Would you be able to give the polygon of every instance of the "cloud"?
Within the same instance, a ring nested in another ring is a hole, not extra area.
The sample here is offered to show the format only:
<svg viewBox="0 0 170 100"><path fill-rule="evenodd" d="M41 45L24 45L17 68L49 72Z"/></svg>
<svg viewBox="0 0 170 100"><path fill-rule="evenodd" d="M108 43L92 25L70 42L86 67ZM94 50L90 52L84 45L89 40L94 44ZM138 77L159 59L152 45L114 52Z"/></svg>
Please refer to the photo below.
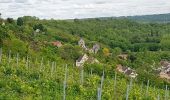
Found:
<svg viewBox="0 0 170 100"><path fill-rule="evenodd" d="M59 19L78 18L96 17L100 17L119 16L138 15L154 14L169 13L170 13L170 0L0 0L0 11L5 19L7 17L12 17L17 18L17 17L29 15L30 16L36 16L42 18L52 18Z"/></svg>
<svg viewBox="0 0 170 100"><path fill-rule="evenodd" d="M16 3L25 3L29 0L15 0Z"/></svg>

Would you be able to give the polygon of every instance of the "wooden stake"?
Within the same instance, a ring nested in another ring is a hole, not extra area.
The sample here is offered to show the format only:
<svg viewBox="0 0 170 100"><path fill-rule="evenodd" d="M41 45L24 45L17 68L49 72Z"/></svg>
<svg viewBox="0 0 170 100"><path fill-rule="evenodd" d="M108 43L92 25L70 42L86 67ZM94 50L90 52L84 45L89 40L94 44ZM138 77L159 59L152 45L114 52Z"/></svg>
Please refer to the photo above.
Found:
<svg viewBox="0 0 170 100"><path fill-rule="evenodd" d="M8 65L10 63L11 59L11 50L9 51L8 60Z"/></svg>
<svg viewBox="0 0 170 100"><path fill-rule="evenodd" d="M167 99L168 95L167 97L168 93L167 95L168 90L167 92L168 88L166 84L165 93L165 100L169 100Z"/></svg>
<svg viewBox="0 0 170 100"><path fill-rule="evenodd" d="M2 48L0 48L0 64L2 61Z"/></svg>
<svg viewBox="0 0 170 100"><path fill-rule="evenodd" d="M85 70L81 69L80 80L80 84L83 85L84 77L84 71Z"/></svg>
<svg viewBox="0 0 170 100"><path fill-rule="evenodd" d="M130 86L128 84L127 86L126 96L126 100L128 100L129 96L129 90Z"/></svg>
<svg viewBox="0 0 170 100"><path fill-rule="evenodd" d="M51 71L51 77L52 77L54 69L54 62L52 62Z"/></svg>
<svg viewBox="0 0 170 100"><path fill-rule="evenodd" d="M149 81L148 79L147 84L146 94L146 98L148 95L149 85Z"/></svg>
<svg viewBox="0 0 170 100"><path fill-rule="evenodd" d="M114 88L113 92L114 90L113 94L113 98L115 98L116 88L117 75L116 71L115 73L114 82L114 86L113 90Z"/></svg>
<svg viewBox="0 0 170 100"><path fill-rule="evenodd" d="M67 81L67 65L66 63L65 72L65 78L63 84L63 100L66 100L66 91L67 83L66 85Z"/></svg>
<svg viewBox="0 0 170 100"><path fill-rule="evenodd" d="M40 71L42 71L43 65L43 58L42 56L40 67Z"/></svg>
<svg viewBox="0 0 170 100"><path fill-rule="evenodd" d="M101 88L98 88L97 91L97 100L101 100Z"/></svg>

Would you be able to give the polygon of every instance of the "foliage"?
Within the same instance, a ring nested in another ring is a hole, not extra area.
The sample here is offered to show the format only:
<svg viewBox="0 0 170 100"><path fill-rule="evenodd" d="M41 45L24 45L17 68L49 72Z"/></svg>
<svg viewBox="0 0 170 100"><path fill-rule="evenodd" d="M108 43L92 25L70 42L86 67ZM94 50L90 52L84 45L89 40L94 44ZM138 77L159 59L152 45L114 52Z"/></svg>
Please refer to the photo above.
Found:
<svg viewBox="0 0 170 100"><path fill-rule="evenodd" d="M126 19L85 19L63 20L40 20L35 17L26 16L21 18L16 21L9 18L3 21L9 22L4 26L0 25L0 39L2 50L0 65L0 99L48 99L55 99L60 100L63 96L63 84L65 69L64 67L67 63L68 71L66 93L66 98L69 100L75 99L80 100L90 100L97 99L97 88L99 88L101 81L101 75L105 72L102 94L102 99L109 100L125 99L126 91L127 87L130 83L130 78L126 75L117 72L117 80L113 80L116 69L116 65L121 64L129 67L135 70L138 74L137 78L133 80L133 85L129 93L129 99L137 99L142 100L147 99L156 99L159 93L161 99L163 99L165 91L165 85L170 85L168 81L163 79L160 79L155 71L156 68L160 67L160 60L170 60L170 40L169 31L170 25L169 23L142 23L136 22ZM85 53L99 60L100 63L96 64L90 64L86 63L83 68L84 72L84 83L80 85L80 78L82 78L82 69L74 67L76 60ZM99 43L101 48L97 54L90 53L78 46L78 41L79 37L85 39L87 48L91 49L93 43ZM56 47L50 44L54 41L59 41L64 45L60 47ZM117 56L124 53L128 54L127 60L119 59ZM148 95L146 97L146 89L148 80L150 80ZM38 28L40 31L37 36L33 36L33 34ZM112 97L114 92L117 98ZM115 88L112 87L116 84ZM42 34L47 33L49 34Z"/></svg>
<svg viewBox="0 0 170 100"><path fill-rule="evenodd" d="M108 48L104 48L103 50L103 54L106 56L109 56L110 52Z"/></svg>
<svg viewBox="0 0 170 100"><path fill-rule="evenodd" d="M36 26L35 24L33 28L34 30L38 29L43 32L46 32L48 30L41 24L36 24Z"/></svg>
<svg viewBox="0 0 170 100"><path fill-rule="evenodd" d="M10 23L14 23L14 19L12 18L7 18L7 22Z"/></svg>
<svg viewBox="0 0 170 100"><path fill-rule="evenodd" d="M22 18L18 18L17 20L17 24L18 26L22 26L24 23Z"/></svg>

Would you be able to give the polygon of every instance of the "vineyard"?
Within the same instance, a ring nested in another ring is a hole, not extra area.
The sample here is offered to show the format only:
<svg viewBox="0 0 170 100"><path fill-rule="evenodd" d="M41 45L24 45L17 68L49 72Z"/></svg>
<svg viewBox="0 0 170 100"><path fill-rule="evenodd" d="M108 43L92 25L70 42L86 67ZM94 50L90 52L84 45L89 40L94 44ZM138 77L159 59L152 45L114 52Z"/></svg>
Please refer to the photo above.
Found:
<svg viewBox="0 0 170 100"><path fill-rule="evenodd" d="M16 20L12 18L0 19L0 100L170 100L170 83L168 79L170 75L170 67L165 70L166 77L162 78L159 72L162 66L161 62L167 62L166 65L170 65L170 23L146 23L136 22L132 20L120 18L120 19L109 18L103 19L98 18L92 19L57 20L52 19L48 20L43 20L36 17L24 16L25 17L20 17ZM131 78L125 71L122 73L118 70L118 66L123 68L124 67L135 73L135 77Z"/></svg>
<svg viewBox="0 0 170 100"><path fill-rule="evenodd" d="M124 99L129 100L170 100L169 93L169 86L162 86L162 88L153 86L149 81L145 84L146 83L137 83L135 79L130 78L127 80L117 73L113 71L113 77L108 76L103 69L102 76L95 74L92 69L90 72L83 69L78 68L73 65L62 64L59 62L47 61L49 60L43 58L39 59L29 56L21 58L18 53L16 55L12 55L10 51L8 54L3 54L3 50L1 48L0 60L1 64L0 65L0 99L7 100L14 100L21 99L28 100L32 99L55 100L120 100Z"/></svg>

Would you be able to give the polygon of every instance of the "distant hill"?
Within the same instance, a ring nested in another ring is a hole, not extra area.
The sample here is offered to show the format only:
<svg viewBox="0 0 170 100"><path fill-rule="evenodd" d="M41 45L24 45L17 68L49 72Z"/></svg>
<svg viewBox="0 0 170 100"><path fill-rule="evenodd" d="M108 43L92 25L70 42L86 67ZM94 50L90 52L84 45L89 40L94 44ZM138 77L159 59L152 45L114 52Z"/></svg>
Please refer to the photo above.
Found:
<svg viewBox="0 0 170 100"><path fill-rule="evenodd" d="M107 19L129 19L135 21L147 23L153 22L156 23L154 22L159 23L169 23L170 21L170 13L166 13L168 14L159 14L147 15L143 15L131 16L127 16L113 17L106 17L92 18L81 19L81 20L92 19L109 20Z"/></svg>
<svg viewBox="0 0 170 100"><path fill-rule="evenodd" d="M122 18L126 18L137 21L144 22L162 22L160 23L164 22L162 23L166 22L164 23L170 22L170 13L168 14L159 14L149 15L135 16L119 17Z"/></svg>

